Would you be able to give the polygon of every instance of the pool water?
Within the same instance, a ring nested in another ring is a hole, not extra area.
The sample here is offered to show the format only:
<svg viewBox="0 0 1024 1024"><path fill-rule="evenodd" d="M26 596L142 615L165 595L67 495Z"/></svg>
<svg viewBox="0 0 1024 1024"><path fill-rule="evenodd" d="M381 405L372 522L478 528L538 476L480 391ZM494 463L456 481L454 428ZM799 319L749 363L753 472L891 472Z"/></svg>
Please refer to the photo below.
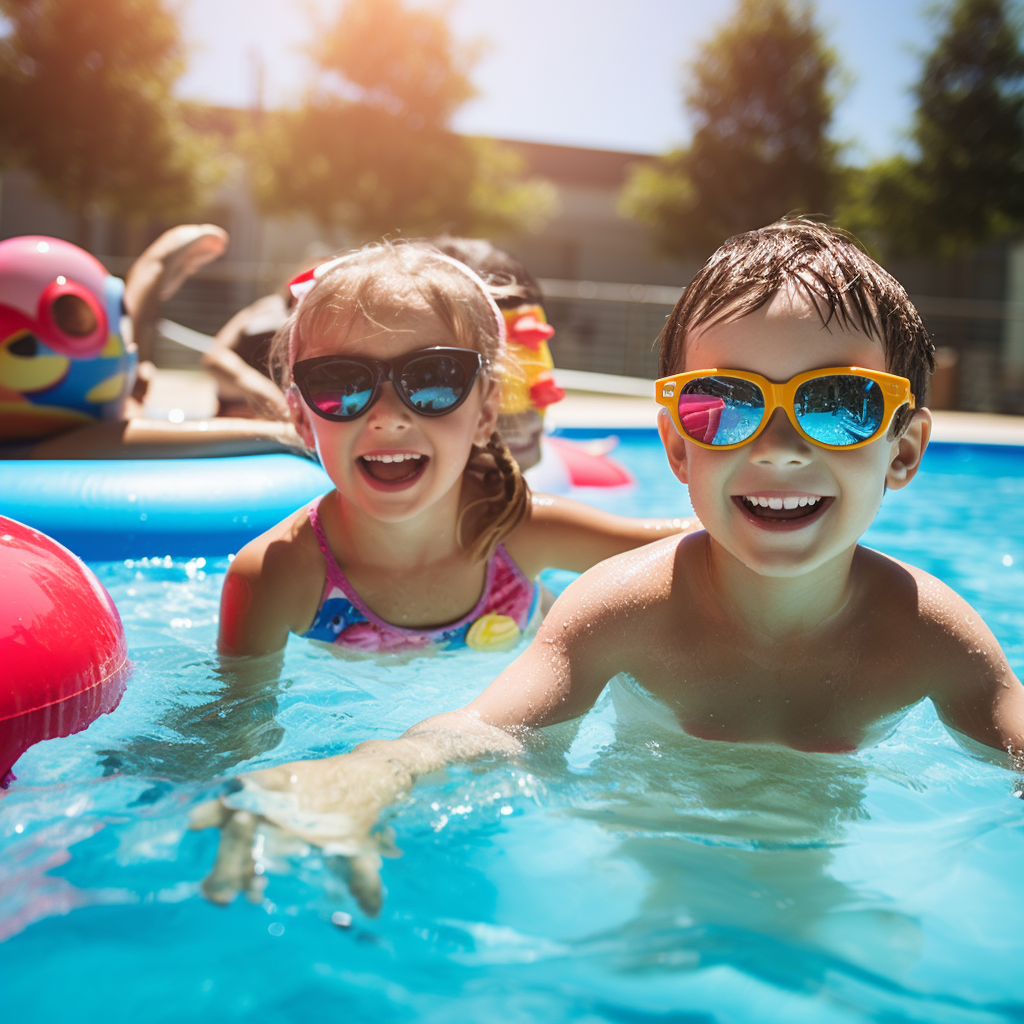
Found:
<svg viewBox="0 0 1024 1024"><path fill-rule="evenodd" d="M329 861L312 852L267 849L268 884L262 903L214 907L198 891L215 854L215 833L187 831L188 810L241 768L336 752L368 738L392 736L429 714L465 703L514 656L461 651L399 662L347 661L300 639L289 643L282 671L230 676L212 658L220 584L228 561L151 559L94 566L122 612L136 671L119 708L79 735L34 746L16 765L18 780L0 803L0 1019L6 1021L200 1021L647 1022L1024 1021L1024 802L1020 777L968 752L942 727L928 703L914 707L889 738L850 757L689 740L639 688L616 682L583 720L546 730L521 761L461 766L424 780L386 819L403 856L385 862L386 902L377 920L361 915ZM865 543L927 568L964 595L989 622L1019 675L1024 667L1024 450L936 445L911 488L888 495ZM625 434L619 453L642 483L630 492L582 494L614 512L677 515L689 509L651 432ZM546 581L558 590L572 577L552 571Z"/></svg>

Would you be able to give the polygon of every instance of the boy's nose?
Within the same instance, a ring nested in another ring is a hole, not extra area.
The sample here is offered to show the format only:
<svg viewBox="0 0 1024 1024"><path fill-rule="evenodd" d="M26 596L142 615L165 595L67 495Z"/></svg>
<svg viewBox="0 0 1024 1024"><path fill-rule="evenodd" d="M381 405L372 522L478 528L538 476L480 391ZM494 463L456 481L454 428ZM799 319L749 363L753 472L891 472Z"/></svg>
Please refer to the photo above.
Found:
<svg viewBox="0 0 1024 1024"><path fill-rule="evenodd" d="M754 463L781 466L804 466L813 458L813 446L795 429L782 409L776 408L772 413L766 426L751 444L750 458Z"/></svg>

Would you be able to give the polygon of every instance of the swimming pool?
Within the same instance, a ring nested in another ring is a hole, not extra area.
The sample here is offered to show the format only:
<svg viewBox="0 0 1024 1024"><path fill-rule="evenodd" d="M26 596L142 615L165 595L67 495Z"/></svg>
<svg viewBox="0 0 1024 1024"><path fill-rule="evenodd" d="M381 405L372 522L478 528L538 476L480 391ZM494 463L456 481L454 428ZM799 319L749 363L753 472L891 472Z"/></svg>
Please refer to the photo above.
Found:
<svg viewBox="0 0 1024 1024"><path fill-rule="evenodd" d="M267 852L269 883L263 904L214 908L199 895L198 884L213 862L215 836L185 831L188 808L215 790L207 780L249 766L335 752L370 737L393 735L427 714L465 702L513 656L459 651L397 665L343 661L298 640L289 644L281 678L232 692L211 658L224 560L153 559L95 565L122 612L137 670L119 709L77 736L37 745L17 763L18 781L0 802L0 1014L5 1021L311 1020L464 1022L863 1021L991 1022L1024 1020L1024 802L1013 798L1021 779L970 755L941 727L929 705L918 705L886 741L850 757L701 742L679 735L639 690L617 684L578 726L557 726L518 764L494 762L429 778L388 817L404 856L384 863L387 898L379 920L361 917L323 857ZM1024 450L936 444L912 487L889 495L865 542L928 568L958 590L985 615L1019 675L1024 669ZM616 511L680 515L686 502L650 432L625 433L619 453L642 483L630 493L590 492L585 497Z"/></svg>

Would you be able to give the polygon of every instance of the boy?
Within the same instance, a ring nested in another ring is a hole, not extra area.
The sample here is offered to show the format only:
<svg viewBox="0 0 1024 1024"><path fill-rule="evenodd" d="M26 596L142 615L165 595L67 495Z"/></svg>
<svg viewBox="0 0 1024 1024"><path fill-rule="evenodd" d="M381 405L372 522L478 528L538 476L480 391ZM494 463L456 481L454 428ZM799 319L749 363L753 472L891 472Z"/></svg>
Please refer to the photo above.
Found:
<svg viewBox="0 0 1024 1024"><path fill-rule="evenodd" d="M611 677L626 671L670 706L686 732L709 739L782 744L805 751L847 752L869 742L910 706L927 695L950 727L1019 759L1024 751L1024 690L979 615L937 579L857 544L878 510L885 489L906 487L916 473L929 439L931 416L921 405L932 364L932 343L903 288L841 233L815 222L792 219L728 240L695 277L662 332L659 429L673 473L686 485L705 532L661 541L606 561L585 574L559 598L528 649L467 708L422 722L397 740L365 743L349 754L256 772L246 777L244 800L256 799L257 815L213 804L194 824L225 826L217 864L205 888L211 898L226 902L239 888L258 889L248 848L260 816L351 860L351 889L370 913L380 905L377 855L367 838L379 812L423 772L486 752L518 750L515 730L555 723L587 712Z"/></svg>

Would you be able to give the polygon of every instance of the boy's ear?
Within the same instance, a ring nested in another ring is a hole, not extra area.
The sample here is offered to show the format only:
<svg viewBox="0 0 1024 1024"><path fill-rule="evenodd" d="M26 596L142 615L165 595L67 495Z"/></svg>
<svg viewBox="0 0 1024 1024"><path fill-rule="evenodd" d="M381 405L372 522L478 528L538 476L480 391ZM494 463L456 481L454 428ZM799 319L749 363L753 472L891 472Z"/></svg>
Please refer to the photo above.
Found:
<svg viewBox="0 0 1024 1024"><path fill-rule="evenodd" d="M501 396L501 390L499 382L494 380L488 380L478 422L473 441L477 447L485 447L489 441L496 428L499 412Z"/></svg>
<svg viewBox="0 0 1024 1024"><path fill-rule="evenodd" d="M913 478L920 467L921 461L930 439L932 428L932 420L930 411L923 407L914 412L905 431L895 444L895 449L892 460L886 474L886 485L891 489L899 489L906 486Z"/></svg>
<svg viewBox="0 0 1024 1024"><path fill-rule="evenodd" d="M682 483L688 484L688 473L687 456L685 442L676 429L668 409L661 407L659 411L657 426L672 471Z"/></svg>
<svg viewBox="0 0 1024 1024"><path fill-rule="evenodd" d="M311 450L315 450L316 445L309 417L309 411L302 399L295 385L290 385L285 392L285 396L292 422L301 440Z"/></svg>

